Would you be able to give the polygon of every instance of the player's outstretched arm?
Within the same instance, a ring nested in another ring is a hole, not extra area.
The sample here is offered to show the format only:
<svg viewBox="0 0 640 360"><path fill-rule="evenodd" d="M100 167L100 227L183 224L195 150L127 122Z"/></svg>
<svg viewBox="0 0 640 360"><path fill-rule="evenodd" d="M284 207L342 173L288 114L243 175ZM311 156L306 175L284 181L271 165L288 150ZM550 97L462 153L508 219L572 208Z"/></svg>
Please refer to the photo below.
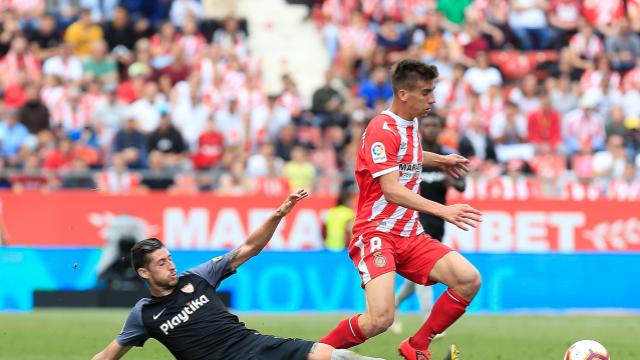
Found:
<svg viewBox="0 0 640 360"><path fill-rule="evenodd" d="M457 154L442 155L431 152L423 151L423 166L440 168L456 179L463 175L464 173L469 171L469 160L462 156Z"/></svg>
<svg viewBox="0 0 640 360"><path fill-rule="evenodd" d="M229 259L232 270L236 269L250 258L258 254L269 242L282 218L289 213L298 202L308 196L307 190L302 189L290 194L287 198L273 214L259 227L248 237L245 243L229 253Z"/></svg>
<svg viewBox="0 0 640 360"><path fill-rule="evenodd" d="M122 346L114 339L106 348L94 356L91 360L117 360L121 358L131 349L131 346Z"/></svg>
<svg viewBox="0 0 640 360"><path fill-rule="evenodd" d="M476 227L478 222L482 221L482 216L481 212L466 204L457 204L446 206L422 197L408 189L399 182L399 175L397 171L380 176L380 186L387 202L397 204L403 207L430 214L438 217L457 226L464 230L468 230L467 226Z"/></svg>

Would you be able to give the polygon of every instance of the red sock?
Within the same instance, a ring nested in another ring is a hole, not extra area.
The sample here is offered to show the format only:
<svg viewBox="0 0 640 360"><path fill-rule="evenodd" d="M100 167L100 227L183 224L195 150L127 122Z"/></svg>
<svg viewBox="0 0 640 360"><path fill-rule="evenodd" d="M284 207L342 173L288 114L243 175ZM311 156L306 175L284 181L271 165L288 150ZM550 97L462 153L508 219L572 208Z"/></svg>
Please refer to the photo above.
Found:
<svg viewBox="0 0 640 360"><path fill-rule="evenodd" d="M458 319L464 314L469 303L452 289L447 289L439 298L435 303L432 309L431 314L422 327L418 330L416 334L409 339L410 345L417 349L427 349L435 335L443 332Z"/></svg>
<svg viewBox="0 0 640 360"><path fill-rule="evenodd" d="M359 314L349 318L342 320L335 329L334 329L327 335L318 341L318 342L330 345L337 349L346 349L360 344L366 341L367 338L362 334L358 324L358 319L361 314Z"/></svg>

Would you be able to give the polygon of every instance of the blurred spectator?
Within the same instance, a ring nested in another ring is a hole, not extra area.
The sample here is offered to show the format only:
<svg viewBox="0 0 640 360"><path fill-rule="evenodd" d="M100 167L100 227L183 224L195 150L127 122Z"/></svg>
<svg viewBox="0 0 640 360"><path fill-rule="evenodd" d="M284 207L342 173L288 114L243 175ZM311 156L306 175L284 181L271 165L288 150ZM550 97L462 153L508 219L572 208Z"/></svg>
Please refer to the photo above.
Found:
<svg viewBox="0 0 640 360"><path fill-rule="evenodd" d="M86 58L83 64L83 75L85 81L90 82L101 82L99 83L115 87L118 79L118 71L117 64L108 54L108 45L105 41L101 40L96 42L92 45L90 57Z"/></svg>
<svg viewBox="0 0 640 360"><path fill-rule="evenodd" d="M549 23L555 32L554 36L559 46L565 43L569 36L573 34L577 31L581 18L581 2L578 0L551 0L550 2L549 15L548 13Z"/></svg>
<svg viewBox="0 0 640 360"><path fill-rule="evenodd" d="M302 111L303 101L296 84L293 80L289 74L283 74L281 78L283 86L283 89L279 96L278 101L279 105L285 107L289 112L291 117L294 121L299 119L301 115Z"/></svg>
<svg viewBox="0 0 640 360"><path fill-rule="evenodd" d="M267 176L271 174L281 174L285 162L282 159L275 156L275 149L273 145L267 142L261 145L258 153L252 155L248 158L246 171L247 175L252 177L263 176Z"/></svg>
<svg viewBox="0 0 640 360"><path fill-rule="evenodd" d="M579 26L579 31L571 37L568 46L570 50L575 58L575 61L579 62L581 68L586 68L589 62L597 58L604 50L604 45L602 40L595 33L593 27L583 20Z"/></svg>
<svg viewBox="0 0 640 360"><path fill-rule="evenodd" d="M595 0L585 0L582 4L582 14L587 22L598 30L602 34L606 36L613 34L614 30L614 24L624 16L624 5L623 0L609 0L605 1Z"/></svg>
<svg viewBox="0 0 640 360"><path fill-rule="evenodd" d="M521 86L512 90L509 95L509 100L517 104L521 112L527 116L530 112L540 107L538 95L538 80L535 74L530 73L530 74L525 75L521 82Z"/></svg>
<svg viewBox="0 0 640 360"><path fill-rule="evenodd" d="M172 0L171 6L169 15L171 20L176 27L182 27L186 18L190 17L194 18L198 18L202 17L202 6L199 1L193 0Z"/></svg>
<svg viewBox="0 0 640 360"><path fill-rule="evenodd" d="M0 68L4 76L0 81L5 87L5 104L7 95L7 88L11 85L19 84L22 76L27 73L32 81L39 81L41 73L41 64L38 58L28 47L27 39L22 35L16 35L11 41L11 45L9 51L2 59L0 63Z"/></svg>
<svg viewBox="0 0 640 360"><path fill-rule="evenodd" d="M218 112L215 114L216 128L222 133L226 146L243 144L247 136L246 132L248 115L238 107L238 100L235 98L231 98L228 104L228 108Z"/></svg>
<svg viewBox="0 0 640 360"><path fill-rule="evenodd" d="M90 54L93 43L103 39L103 33L101 27L94 23L92 19L91 10L87 9L83 9L80 13L80 18L66 29L64 37L65 42L70 46L74 54L82 58Z"/></svg>
<svg viewBox="0 0 640 360"><path fill-rule="evenodd" d="M628 160L623 137L619 135L612 135L607 140L606 149L595 153L593 159L593 166L596 177L605 182L614 179L622 177L627 161Z"/></svg>
<svg viewBox="0 0 640 360"><path fill-rule="evenodd" d="M113 14L113 18L103 26L104 32L104 38L108 45L110 50L114 50L117 46L122 46L129 50L133 50L135 42L139 39L134 35L134 28L129 18L129 14L126 8L122 6L115 7Z"/></svg>
<svg viewBox="0 0 640 360"><path fill-rule="evenodd" d="M162 91L166 93L169 93L172 87L179 82L186 80L192 71L191 66L185 62L185 58L181 48L176 46L172 54L173 61L168 65L158 70L157 74L159 83Z"/></svg>
<svg viewBox="0 0 640 360"><path fill-rule="evenodd" d="M56 27L56 18L51 15L45 15L40 18L38 27L34 30L30 32L28 38L32 48L32 50L40 59L42 61L57 54L58 47L63 41L62 37Z"/></svg>
<svg viewBox="0 0 640 360"><path fill-rule="evenodd" d="M631 69L635 66L636 61L640 56L640 37L631 31L630 25L627 18L624 17L617 21L614 35L607 36L605 43L605 49L612 62L612 68L617 71L624 72Z"/></svg>
<svg viewBox="0 0 640 360"><path fill-rule="evenodd" d="M157 129L152 132L148 135L148 149L149 153L157 151L165 155L166 159L164 160L166 165L174 167L180 164L187 150L187 148L181 133L173 126L167 112L161 112L160 121Z"/></svg>
<svg viewBox="0 0 640 360"><path fill-rule="evenodd" d="M312 101L311 110L314 114L323 119L319 122L324 124L324 116L332 110L327 109L327 104L331 101L338 101L338 104L342 104L345 100L341 93L336 89L334 87L335 74L333 70L329 69L325 74L325 81L321 87L315 90L312 97Z"/></svg>
<svg viewBox="0 0 640 360"><path fill-rule="evenodd" d="M272 141L276 138L282 127L291 123L290 115L288 110L277 103L277 96L273 95L268 95L266 104L255 108L251 113L249 127L249 135L253 142L257 144L263 143L266 141Z"/></svg>
<svg viewBox="0 0 640 360"><path fill-rule="evenodd" d="M491 67L489 63L488 54L483 51L477 53L476 62L476 66L467 69L464 75L464 80L477 94L483 94L487 92L491 86L502 86L502 77L499 71L495 67Z"/></svg>
<svg viewBox="0 0 640 360"><path fill-rule="evenodd" d="M465 18L465 9L473 2L470 0L437 0L437 9L441 14L445 16L447 20L455 24L461 24Z"/></svg>
<svg viewBox="0 0 640 360"><path fill-rule="evenodd" d="M59 51L58 55L53 56L44 61L43 66L43 73L46 75L55 76L66 82L79 82L82 80L83 70L83 64L79 57L73 55L70 45L66 44L62 44L58 47Z"/></svg>
<svg viewBox="0 0 640 360"><path fill-rule="evenodd" d="M628 134L628 129L624 126L625 116L625 110L623 106L618 105L613 107L609 113L605 123L605 131L607 138L611 137L613 135L619 135L625 138Z"/></svg>
<svg viewBox="0 0 640 360"><path fill-rule="evenodd" d="M48 150L44 158L44 162L43 167L47 170L56 170L67 169L71 164L74 158L74 145L70 138L65 137L59 140L55 148Z"/></svg>
<svg viewBox="0 0 640 360"><path fill-rule="evenodd" d="M244 165L242 161L233 161L228 172L223 173L218 180L218 186L214 193L220 195L237 196L247 194L252 192L252 185L244 170Z"/></svg>
<svg viewBox="0 0 640 360"><path fill-rule="evenodd" d="M25 145L29 137L29 132L26 126L19 122L18 117L16 112L11 110L4 114L4 118L0 123L0 142L2 146L2 156L8 160L10 165L15 165L18 159L17 158L23 145Z"/></svg>
<svg viewBox="0 0 640 360"><path fill-rule="evenodd" d="M598 100L598 95L593 92L587 92L580 98L579 108L569 112L562 118L562 128L564 144L572 155L588 144L589 148L599 150L604 145L605 135L604 122L601 116L595 110Z"/></svg>
<svg viewBox="0 0 640 360"><path fill-rule="evenodd" d="M353 206L354 194L347 188L343 188L338 196L336 205L328 210L325 221L326 232L325 241L325 247L330 250L337 251L341 251L345 249L352 237L351 229L354 218L354 211Z"/></svg>
<svg viewBox="0 0 640 360"><path fill-rule="evenodd" d="M51 181L50 174L44 173L41 169L41 162L37 155L33 153L29 153L25 158L21 169L11 175L9 179L11 183L13 191L18 192L26 190L47 190Z"/></svg>
<svg viewBox="0 0 640 360"><path fill-rule="evenodd" d="M48 108L42 103L38 89L36 86L32 85L26 88L27 100L24 104L18 111L18 118L21 123L26 126L30 133L35 135L42 131L47 131L50 127L50 123L49 118L50 114Z"/></svg>
<svg viewBox="0 0 640 360"><path fill-rule="evenodd" d="M96 184L86 162L81 157L75 157L71 164L71 168L63 172L62 175L61 187L64 189L96 189Z"/></svg>
<svg viewBox="0 0 640 360"><path fill-rule="evenodd" d="M460 155L469 158L476 158L480 160L487 160L496 161L497 159L493 142L484 129L481 119L477 116L473 115L469 122L458 145Z"/></svg>
<svg viewBox="0 0 640 360"><path fill-rule="evenodd" d="M547 23L546 12L550 9L547 0L510 0L510 10L508 18L508 22L511 29L518 41L522 49L526 50L541 49L548 49L553 40L553 34Z"/></svg>
<svg viewBox="0 0 640 360"><path fill-rule="evenodd" d="M388 78L388 73L386 69L379 66L378 68L374 69L369 80L365 81L360 85L359 96L365 99L367 105L370 109L374 109L374 103L378 100L389 101L393 95L393 91L391 87L391 84Z"/></svg>
<svg viewBox="0 0 640 360"><path fill-rule="evenodd" d="M560 145L562 140L560 114L552 106L550 95L545 91L541 93L540 100L540 107L528 114L527 127L528 141L538 146L544 144L548 144L552 149L556 149Z"/></svg>
<svg viewBox="0 0 640 360"><path fill-rule="evenodd" d="M105 171L96 174L96 182L98 191L103 193L118 194L126 194L138 191L140 184L140 179L139 174L132 172L127 169L127 153L115 153L111 159L111 167Z"/></svg>
<svg viewBox="0 0 640 360"><path fill-rule="evenodd" d="M634 163L628 160L625 164L621 178L614 179L607 184L606 192L606 196L610 199L621 201L636 201L640 200L640 180L637 175Z"/></svg>
<svg viewBox="0 0 640 360"><path fill-rule="evenodd" d="M129 115L138 121L140 131L148 134L159 126L160 112L167 106L166 101L166 97L158 91L158 85L154 82L147 82L144 86L142 97L132 103L128 109Z"/></svg>
<svg viewBox="0 0 640 360"><path fill-rule="evenodd" d="M240 59L244 59L248 54L248 47L247 34L240 28L238 19L233 16L229 16L224 20L223 27L215 31L213 35L212 42L218 45L222 51L232 53Z"/></svg>
<svg viewBox="0 0 640 360"><path fill-rule="evenodd" d="M530 164L532 171L541 182L541 190L544 196L553 197L556 193L556 186L557 180L562 178L565 175L567 166L566 159L555 150L547 143L541 143L538 147L537 154L531 159Z"/></svg>
<svg viewBox="0 0 640 360"><path fill-rule="evenodd" d="M100 140L99 142L104 145L111 144L113 137L118 130L127 113L127 106L117 99L115 88L105 88L106 97L106 101L97 105L94 114L94 124Z"/></svg>
<svg viewBox="0 0 640 360"><path fill-rule="evenodd" d="M195 168L201 170L210 168L216 166L223 156L224 146L224 141L223 136L215 127L215 120L211 117L206 123L204 129L200 135L198 141L198 146L196 152L192 155L192 160Z"/></svg>
<svg viewBox="0 0 640 360"><path fill-rule="evenodd" d="M552 81L552 85L548 91L552 106L555 109L562 115L576 108L578 104L578 98L572 84L569 76L562 76L556 81Z"/></svg>
<svg viewBox="0 0 640 360"><path fill-rule="evenodd" d="M276 156L283 159L283 160L288 161L291 159L291 153L292 149L300 144L300 143L296 135L296 128L291 124L282 127L280 131L279 135L275 142Z"/></svg>
<svg viewBox="0 0 640 360"><path fill-rule="evenodd" d="M494 143L507 145L518 144L526 142L528 130L526 118L520 113L516 104L512 102L506 102L504 112L498 113L492 118L489 133Z"/></svg>
<svg viewBox="0 0 640 360"><path fill-rule="evenodd" d="M113 142L113 150L114 156L118 155L118 162L112 161L114 164L120 166L120 162L124 162L125 165L135 169L144 167L146 163L147 147L147 138L145 134L138 130L137 120L129 116L124 122L124 124L120 130L116 133Z"/></svg>
<svg viewBox="0 0 640 360"><path fill-rule="evenodd" d="M194 17L188 16L185 19L181 28L181 36L179 42L181 52L180 54L185 62L190 65L197 59L198 55L202 53L207 45L207 40L198 30L198 25L197 21Z"/></svg>
<svg viewBox="0 0 640 360"><path fill-rule="evenodd" d="M397 61L402 57L402 53L407 50L410 44L410 40L406 32L406 29L400 24L390 19L386 19L380 26L377 36L377 44L386 50L389 61L393 63Z"/></svg>
<svg viewBox="0 0 640 360"><path fill-rule="evenodd" d="M314 187L316 175L316 170L312 163L308 159L307 151L302 146L294 146L291 151L291 160L287 161L283 168L283 175L289 180L289 186L291 190L302 189L313 189Z"/></svg>
<svg viewBox="0 0 640 360"><path fill-rule="evenodd" d="M10 48L11 44L15 37L19 36L21 32L21 29L18 16L12 8L7 8L0 12L0 57L6 55Z"/></svg>
<svg viewBox="0 0 640 360"><path fill-rule="evenodd" d="M148 159L149 170L145 171L141 183L145 187L150 190L166 190L174 184L173 177L165 162L166 158L161 152L155 150L150 152Z"/></svg>

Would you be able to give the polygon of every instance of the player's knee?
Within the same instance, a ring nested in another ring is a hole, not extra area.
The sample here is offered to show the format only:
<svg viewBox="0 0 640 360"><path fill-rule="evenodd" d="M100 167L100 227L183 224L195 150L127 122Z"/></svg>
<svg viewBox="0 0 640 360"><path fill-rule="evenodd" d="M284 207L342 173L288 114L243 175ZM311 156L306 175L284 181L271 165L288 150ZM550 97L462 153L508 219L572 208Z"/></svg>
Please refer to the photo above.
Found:
<svg viewBox="0 0 640 360"><path fill-rule="evenodd" d="M476 295L480 288L482 281L481 276L478 270L474 267L467 270L460 280L460 286L463 290L464 294L462 295L468 298L472 298Z"/></svg>
<svg viewBox="0 0 640 360"><path fill-rule="evenodd" d="M371 336L379 334L384 332L393 324L394 320L394 310L385 309L385 310L372 315L371 320L371 330L373 333Z"/></svg>

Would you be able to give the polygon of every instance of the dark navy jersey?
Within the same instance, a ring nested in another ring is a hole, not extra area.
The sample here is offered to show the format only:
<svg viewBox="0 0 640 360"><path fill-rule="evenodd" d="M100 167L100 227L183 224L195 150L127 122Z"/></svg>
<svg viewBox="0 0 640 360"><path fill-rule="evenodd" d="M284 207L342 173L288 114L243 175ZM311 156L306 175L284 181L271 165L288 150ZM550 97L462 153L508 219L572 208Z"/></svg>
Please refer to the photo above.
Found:
<svg viewBox="0 0 640 360"><path fill-rule="evenodd" d="M115 340L122 346L142 346L148 338L154 338L166 346L177 359L232 359L240 356L234 348L236 344L257 331L249 329L234 315L228 312L215 290L221 281L233 274L227 256L213 259L181 274L172 293L162 297L143 298L133 308L121 332Z"/></svg>
<svg viewBox="0 0 640 360"><path fill-rule="evenodd" d="M431 167L422 167L422 180L420 184L420 195L425 198L441 204L446 204L446 196L448 188L448 175L439 168ZM444 220L438 217L424 213L420 213L419 218L420 222L426 233L435 239L441 241L444 234ZM432 152L442 155L448 155L456 152L440 145Z"/></svg>

